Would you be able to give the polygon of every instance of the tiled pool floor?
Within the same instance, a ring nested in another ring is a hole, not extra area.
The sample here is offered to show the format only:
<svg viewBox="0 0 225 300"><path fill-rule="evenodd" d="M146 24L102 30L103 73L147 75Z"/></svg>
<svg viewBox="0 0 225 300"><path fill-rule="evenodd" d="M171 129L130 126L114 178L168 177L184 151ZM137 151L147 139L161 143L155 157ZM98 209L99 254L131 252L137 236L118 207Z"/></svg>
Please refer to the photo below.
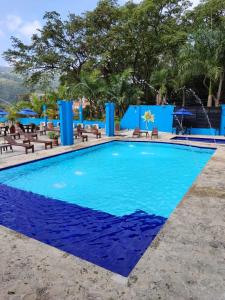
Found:
<svg viewBox="0 0 225 300"><path fill-rule="evenodd" d="M103 267L109 270L124 276L128 276L131 271L164 224L166 219L160 216L150 215L140 211L123 217L118 217L102 212L61 201L52 199L36 194L17 189L0 184L0 224L14 230L27 236L33 238Z"/></svg>

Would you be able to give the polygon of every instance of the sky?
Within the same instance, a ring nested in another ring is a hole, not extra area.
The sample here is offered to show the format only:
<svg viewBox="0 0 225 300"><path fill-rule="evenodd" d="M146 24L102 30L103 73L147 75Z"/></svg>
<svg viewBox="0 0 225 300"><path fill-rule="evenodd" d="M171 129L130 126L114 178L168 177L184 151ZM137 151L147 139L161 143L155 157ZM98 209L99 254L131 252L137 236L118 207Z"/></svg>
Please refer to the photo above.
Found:
<svg viewBox="0 0 225 300"><path fill-rule="evenodd" d="M23 41L28 43L31 36L37 29L41 27L43 23L42 18L45 12L54 10L60 13L63 18L65 18L71 12L76 14L80 14L86 11L91 10L95 8L98 0L30 0L0 0L1 13L0 16L0 67L8 64L3 60L2 56L2 52L6 50L11 47L10 37L15 36L19 38ZM198 4L200 0L192 0L193 4L196 5ZM119 4L124 4L127 0L119 0ZM137 3L141 0L133 0Z"/></svg>

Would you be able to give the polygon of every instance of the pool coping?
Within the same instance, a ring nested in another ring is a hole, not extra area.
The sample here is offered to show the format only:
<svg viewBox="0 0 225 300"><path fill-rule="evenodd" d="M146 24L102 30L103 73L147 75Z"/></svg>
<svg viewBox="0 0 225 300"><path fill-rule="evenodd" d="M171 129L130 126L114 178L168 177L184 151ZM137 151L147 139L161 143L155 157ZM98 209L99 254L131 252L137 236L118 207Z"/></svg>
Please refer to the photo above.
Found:
<svg viewBox="0 0 225 300"><path fill-rule="evenodd" d="M218 144L215 142L222 141L224 142L224 143L218 143L219 145L222 144L222 145L225 144L225 139L225 137L221 138L214 138L206 137L208 138L201 136L202 137L197 137L192 135L192 136L175 135L175 136L170 139L173 140L185 140L189 141L188 140L192 142L193 141L199 142L203 142L207 143L207 140L211 140L213 144Z"/></svg>
<svg viewBox="0 0 225 300"><path fill-rule="evenodd" d="M35 162L44 160L55 157L61 156L66 154L70 154L70 153L82 151L82 150L91 148L103 145L114 142L133 142L138 143L142 142L149 143L158 144L177 145L181 146L197 148L202 149L216 150L218 148L216 147L200 145L193 145L182 143L183 141L182 139L180 144L178 140L174 140L170 139L173 141L178 141L178 143L174 142L167 141L163 141L141 140L135 140L130 138L124 139L119 139L114 137L109 140L98 143L78 148L64 152L62 152L55 154L45 156L40 158L36 158L24 162L18 163L3 167L0 166L0 171L24 165ZM198 141L194 141L192 142L196 142Z"/></svg>
<svg viewBox="0 0 225 300"><path fill-rule="evenodd" d="M225 197L223 189L223 180L225 160L225 148L218 147L214 154L168 220L161 231L140 260L128 278L123 278L89 263L65 254L58 250L17 234L1 226L0 246L5 250L1 258L1 265L16 279L11 279L10 284L3 280L0 295L5 296L11 284L22 280L21 273L30 275L25 279L30 283L26 286L16 287L16 294L36 294L36 288L45 288L45 294L54 299L148 299L150 294L153 299L221 299L225 298L224 284L225 280L225 272L221 266L224 257L225 233L223 209L225 208ZM13 254L27 263L20 267L12 266L7 263ZM35 270L43 259L46 261L45 273L39 272L30 273L30 269ZM69 288L70 294L66 294L65 286ZM125 140L135 142L131 137ZM29 261L25 260L28 255L30 257ZM40 276L45 279L40 281ZM170 144L181 144L168 142ZM16 244L17 248L12 247ZM146 141L141 139L137 141ZM75 274L79 274L78 278Z"/></svg>

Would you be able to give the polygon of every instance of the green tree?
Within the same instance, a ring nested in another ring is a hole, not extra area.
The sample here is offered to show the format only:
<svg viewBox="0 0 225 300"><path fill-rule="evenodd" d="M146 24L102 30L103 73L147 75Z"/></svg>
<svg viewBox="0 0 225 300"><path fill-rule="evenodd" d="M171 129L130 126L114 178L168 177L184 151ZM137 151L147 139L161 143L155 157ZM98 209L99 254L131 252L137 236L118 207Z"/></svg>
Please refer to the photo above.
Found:
<svg viewBox="0 0 225 300"><path fill-rule="evenodd" d="M85 97L90 101L89 110L91 117L103 111L105 101L110 99L116 102L120 115L126 108L128 104L141 102L148 104L153 103L162 104L173 95L176 102L176 92L182 89L183 93L183 106L185 102L185 86L192 88L195 84L193 78L197 80L200 97L208 92L208 106L212 106L213 99L217 107L225 93L224 85L225 63L225 13L224 0L203 0L200 5L191 10L189 0L144 0L137 4L129 1L121 7L116 0L100 0L95 9L80 16L71 13L64 21L57 12L49 12L44 15L45 24L38 34L34 34L29 45L25 44L17 38L12 38L12 48L4 53L4 57L14 67L16 72L24 76L28 84L34 85L45 95L38 100L47 103L52 115L57 113L57 98L75 99ZM58 89L51 87L52 80L59 83ZM40 106L35 99L34 105L39 113Z"/></svg>
<svg viewBox="0 0 225 300"><path fill-rule="evenodd" d="M221 100L222 90L224 83L225 61L225 6L223 0L205 0L192 11L187 14L187 19L189 20L191 31L189 41L189 46L190 58L184 55L184 60L187 59L187 64L192 65L190 73L198 74L204 76L204 85L208 90L208 106L212 106L213 98L215 101L215 105L218 106ZM200 70L194 70L198 68Z"/></svg>
<svg viewBox="0 0 225 300"><path fill-rule="evenodd" d="M87 58L86 47L83 42L84 28L84 21L82 17L76 16L73 14L69 15L69 19L66 21L62 21L60 15L56 12L48 12L43 16L46 23L39 32L39 34L33 34L30 45L26 45L20 40L14 37L12 39L12 44L13 48L5 52L4 56L7 61L14 66L16 72L26 76L27 83L34 84L38 83L45 76L46 81L46 74L51 81L56 74L60 74L61 80L79 80L79 76L81 69Z"/></svg>
<svg viewBox="0 0 225 300"><path fill-rule="evenodd" d="M125 113L125 111L130 104L137 104L138 101L141 97L143 93L139 87L135 85L134 84L132 80L132 70L128 69L123 72L124 73L114 75L110 77L110 82L107 84L105 93L106 93L108 99L114 102L115 102L118 113L121 118L124 113Z"/></svg>

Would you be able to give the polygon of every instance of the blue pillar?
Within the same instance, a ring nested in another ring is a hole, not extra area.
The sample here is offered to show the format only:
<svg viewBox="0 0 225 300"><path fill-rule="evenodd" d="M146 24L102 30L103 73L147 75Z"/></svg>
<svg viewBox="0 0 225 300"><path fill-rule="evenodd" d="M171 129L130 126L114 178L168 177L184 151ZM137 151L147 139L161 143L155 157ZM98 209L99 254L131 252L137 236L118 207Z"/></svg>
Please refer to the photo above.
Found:
<svg viewBox="0 0 225 300"><path fill-rule="evenodd" d="M225 105L221 105L221 115L220 130L220 135L225 135Z"/></svg>
<svg viewBox="0 0 225 300"><path fill-rule="evenodd" d="M73 140L73 118L72 101L58 100L57 102L59 107L60 123L60 133L61 145L73 145L74 141Z"/></svg>
<svg viewBox="0 0 225 300"><path fill-rule="evenodd" d="M47 106L45 103L42 107L43 112L44 116L44 120L46 126L48 121L47 112Z"/></svg>
<svg viewBox="0 0 225 300"><path fill-rule="evenodd" d="M114 131L115 127L114 122L114 117L115 107L114 103L106 103L106 135L110 137L110 136L114 136Z"/></svg>
<svg viewBox="0 0 225 300"><path fill-rule="evenodd" d="M83 109L82 102L79 106L79 122L82 123L83 123Z"/></svg>
<svg viewBox="0 0 225 300"><path fill-rule="evenodd" d="M141 129L141 120L142 122L141 115L141 105L139 105L138 108L138 119L139 117L138 122L138 128Z"/></svg>

